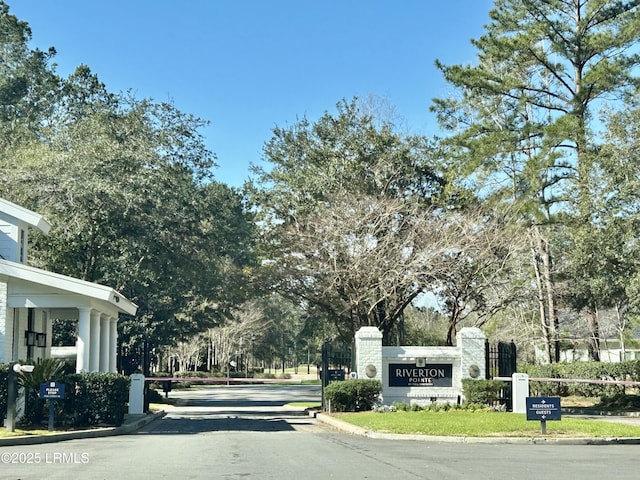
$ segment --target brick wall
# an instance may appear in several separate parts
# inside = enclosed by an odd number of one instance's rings
[[[382,335],[376,327],[365,327],[356,333],[356,358],[358,378],[373,378],[383,381],[383,402],[388,405],[396,402],[425,405],[434,401],[444,403],[455,403],[462,400],[462,378],[471,378],[471,372],[477,373],[479,378],[484,378],[485,362],[485,337],[482,331],[476,328],[463,328],[456,337],[456,347],[432,347],[416,346],[382,347]],[[434,386],[427,384],[416,386],[389,386],[389,369],[391,364],[404,366],[413,369],[422,362],[431,365],[440,365],[451,366],[451,386]],[[376,375],[372,377],[366,373],[369,365],[368,373],[372,371],[371,366],[375,367]]]

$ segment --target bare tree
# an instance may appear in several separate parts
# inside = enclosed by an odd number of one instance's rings
[[[459,325],[467,319],[472,319],[472,324],[477,327],[483,327],[490,318],[514,302],[518,301],[530,287],[524,261],[527,251],[527,239],[511,220],[511,213],[503,214],[496,211],[490,212],[480,208],[473,208],[447,215],[442,229],[440,243],[448,246],[448,250],[438,261],[435,295],[440,299],[441,307],[449,316],[446,344],[452,345]]]
[[[203,334],[207,344],[207,363],[209,370],[215,366],[227,366],[236,356],[241,354],[245,356],[250,352],[252,342],[258,341],[268,328],[270,323],[258,299],[246,302],[232,312],[232,319],[223,326],[209,329]]]
[[[178,342],[177,344],[169,349],[169,355],[175,357],[178,363],[179,371],[187,371],[193,369],[194,371],[199,363],[200,352],[203,346],[202,338],[200,335],[196,335],[187,340]]]
[[[429,232],[435,225],[434,214],[396,199],[346,196],[335,196],[321,208],[290,226],[286,233],[287,253],[271,266],[280,280],[278,289],[303,299],[328,313],[334,321],[344,340],[349,340],[360,326],[375,325],[387,336],[406,308],[423,290],[431,279],[424,266],[428,262]]]

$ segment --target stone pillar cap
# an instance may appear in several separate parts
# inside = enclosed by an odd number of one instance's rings
[[[359,329],[356,333],[356,338],[382,338],[383,336],[379,329],[373,326],[364,326]]]

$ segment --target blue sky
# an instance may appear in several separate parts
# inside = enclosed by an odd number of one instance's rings
[[[481,35],[493,2],[489,0],[185,0],[7,0],[11,13],[32,26],[32,48],[56,47],[57,72],[65,77],[81,64],[87,64],[113,92],[132,90],[136,97],[173,102],[178,109],[212,122],[203,132],[208,146],[218,157],[215,179],[239,187],[249,176],[249,163],[261,163],[261,147],[270,138],[273,127],[291,125],[304,116],[313,121],[343,98],[380,96],[393,105],[412,133],[435,134],[438,127],[428,109],[432,98],[447,96],[451,91],[433,65],[436,58],[448,64],[474,62],[475,52],[469,41]]]

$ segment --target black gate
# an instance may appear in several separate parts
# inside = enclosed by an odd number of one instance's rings
[[[352,355],[353,347],[338,343],[334,344],[329,341],[324,341],[322,347],[322,362],[320,375],[322,387],[322,410],[325,411],[325,402],[324,389],[330,382],[337,381],[343,381],[353,368],[353,364],[354,360]]]
[[[492,379],[496,377],[511,377],[513,373],[516,373],[517,357],[517,352],[515,342],[502,342],[492,345],[487,341],[485,345],[486,379]],[[504,382],[505,387],[501,391],[498,401],[509,410],[511,410],[512,402],[512,396],[511,381]]]

